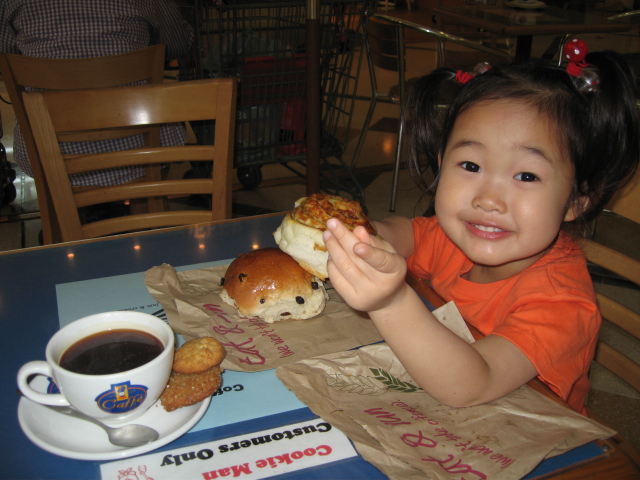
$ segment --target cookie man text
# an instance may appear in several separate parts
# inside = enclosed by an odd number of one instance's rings
[[[321,445],[314,448],[310,447],[303,450],[298,450],[280,455],[272,456],[255,462],[255,468],[276,468],[281,465],[289,465],[298,460],[308,457],[319,456],[329,456],[333,451],[331,447],[327,445]],[[237,477],[243,474],[252,474],[253,472],[249,463],[227,467],[202,473],[203,479],[208,480],[230,476]]]

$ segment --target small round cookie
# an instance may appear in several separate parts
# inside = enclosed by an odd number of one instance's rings
[[[216,365],[219,365],[226,356],[226,352],[223,346],[213,337],[201,337],[187,342],[180,347],[175,353],[173,367],[174,371],[185,374],[191,374],[203,372]]]
[[[212,395],[221,385],[221,368],[217,365],[203,372],[195,374],[182,374],[175,371],[171,373],[167,386],[161,395],[160,399],[162,404],[166,411],[170,412],[182,407],[193,405]]]

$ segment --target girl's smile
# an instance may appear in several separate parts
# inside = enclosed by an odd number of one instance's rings
[[[555,127],[548,118],[526,104],[511,101],[499,100],[475,104],[458,117],[444,152],[436,196],[436,213],[442,227],[449,237],[475,263],[467,277],[474,281],[484,283],[507,278],[525,269],[543,255],[554,241],[564,220],[573,220],[573,209],[567,209],[573,182],[573,173],[565,149],[561,147]]]
[[[492,239],[497,240],[505,237],[511,234],[510,232],[499,228],[495,226],[475,224],[467,222],[465,222],[465,226],[467,227],[471,234],[478,236],[479,238]]]

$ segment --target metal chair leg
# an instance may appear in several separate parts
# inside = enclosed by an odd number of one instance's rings
[[[392,188],[389,212],[395,212],[396,201],[399,176],[401,160],[401,156],[403,133],[403,123],[401,119],[399,120],[398,135],[394,167],[394,171],[392,183]]]
[[[362,149],[366,135],[367,135],[370,123],[377,103],[377,97],[373,93],[369,107],[360,135],[353,157],[351,161],[350,170],[354,172],[354,169]]]

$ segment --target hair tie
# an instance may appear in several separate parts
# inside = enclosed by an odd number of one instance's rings
[[[490,64],[486,62],[481,62],[474,67],[472,72],[468,72],[461,70],[457,70],[455,80],[464,85],[477,76],[482,74],[491,68]]]
[[[588,92],[592,92],[596,90],[599,82],[598,74],[592,70],[584,70],[589,64],[584,60],[588,50],[585,42],[579,39],[572,39],[563,46],[563,57],[568,60],[566,70],[571,76],[576,77],[575,84],[579,91],[583,93]]]
[[[465,84],[469,82],[470,80],[474,78],[471,74],[462,70],[457,70],[455,80],[461,84]]]

